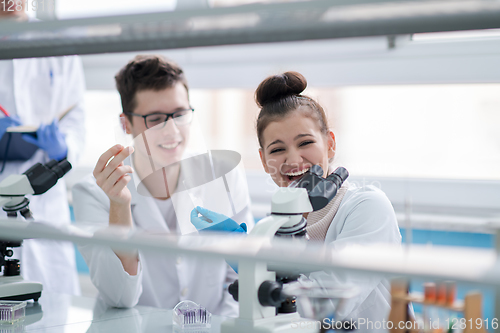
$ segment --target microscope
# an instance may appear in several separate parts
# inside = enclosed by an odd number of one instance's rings
[[[297,312],[296,297],[289,295],[283,291],[283,284],[296,281],[300,274],[281,273],[269,270],[266,263],[247,260],[241,260],[238,264],[239,279],[229,286],[228,290],[235,300],[239,302],[239,317],[226,320],[221,324],[221,333],[228,333],[236,332],[245,333],[282,333],[299,331],[302,333],[317,332],[318,329],[310,319],[302,319]],[[270,239],[274,237],[284,237],[307,238],[306,228],[307,222],[303,214],[322,209],[333,199],[348,176],[346,168],[338,167],[329,177],[323,178],[323,171],[320,166],[314,165],[298,180],[288,187],[279,189],[272,197],[272,211],[271,215],[259,221],[248,235],[248,237],[262,237]],[[301,323],[301,329],[297,330],[291,323]]]
[[[4,179],[0,184],[0,205],[7,214],[9,218],[17,218],[18,213],[26,219],[34,219],[29,208],[29,200],[25,195],[39,195],[44,193],[54,186],[60,178],[64,176],[72,167],[70,163],[65,159],[61,161],[52,160],[45,164],[37,163],[21,175],[11,175]],[[3,274],[0,278],[0,300],[14,300],[19,301],[33,299],[37,302],[43,288],[41,283],[35,282],[25,281],[20,274],[20,264],[18,259],[4,259],[12,257],[14,253],[12,248],[21,246],[22,241],[12,241],[0,239],[0,270],[3,266]]]

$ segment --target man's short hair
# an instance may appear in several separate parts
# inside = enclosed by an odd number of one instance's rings
[[[138,55],[119,71],[115,78],[116,86],[121,98],[123,112],[132,122],[132,116],[128,114],[135,112],[133,111],[137,106],[136,93],[145,90],[151,90],[158,91],[172,87],[178,82],[182,83],[188,92],[188,85],[183,70],[175,63],[159,55]]]

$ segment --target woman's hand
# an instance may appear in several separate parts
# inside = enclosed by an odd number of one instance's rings
[[[127,187],[128,183],[131,179],[130,173],[134,173],[132,167],[122,163],[127,157],[131,155],[134,150],[131,146],[125,148],[120,145],[115,145],[101,155],[94,169],[93,174],[96,179],[97,185],[103,190],[110,200],[111,203],[120,206],[129,205],[131,201],[131,194]]]

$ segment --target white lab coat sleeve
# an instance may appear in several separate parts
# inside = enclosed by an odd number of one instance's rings
[[[348,245],[355,244],[361,245],[378,243],[401,244],[401,238],[394,210],[389,200],[382,192],[376,191],[368,191],[355,194],[359,196],[348,210],[347,214],[342,214],[345,218],[342,228],[336,239],[329,243],[335,248],[340,250]],[[384,293],[379,290],[375,290],[384,280],[383,275],[373,274],[368,275],[359,273],[337,271],[335,272],[315,272],[310,275],[311,279],[316,281],[321,286],[323,281],[329,284],[334,283],[341,286],[355,285],[358,288],[359,294],[343,303],[342,307],[337,309],[337,320],[354,318],[353,314],[363,313],[367,310],[363,307],[368,307],[377,306],[374,304],[363,304],[370,294],[375,293]],[[334,222],[329,228],[335,227]],[[380,296],[372,296],[374,299]],[[337,215],[341,212],[339,208]]]
[[[100,295],[109,306],[118,307],[132,307],[136,305],[142,292],[142,279],[143,273],[141,263],[141,257],[139,253],[139,265],[137,275],[133,276],[129,275],[124,269],[122,263],[110,247],[92,245],[86,244],[78,247],[89,268],[91,280],[94,285],[98,290]],[[86,222],[101,223],[108,226],[109,216],[109,200],[103,191],[96,185],[94,177],[87,177],[85,180],[74,185],[72,190],[75,218],[77,222]]]
[[[61,58],[63,74],[62,76],[63,82],[61,88],[65,90],[63,96],[67,99],[62,105],[66,108],[76,105],[59,123],[59,127],[62,133],[64,133],[66,142],[68,149],[67,159],[72,164],[76,163],[84,150],[85,134],[84,94],[85,90],[85,83],[82,62],[78,56],[69,56]],[[65,110],[57,110],[62,113]]]

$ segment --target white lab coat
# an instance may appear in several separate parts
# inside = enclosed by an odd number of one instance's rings
[[[60,57],[21,59],[0,61],[0,76],[2,80],[0,87],[0,102],[11,115],[17,115],[23,124],[38,126],[43,123],[48,124],[62,112],[73,105],[77,105],[59,124],[61,130],[65,135],[68,151],[68,161],[75,163],[83,148],[85,134],[84,121],[83,98],[85,87],[82,64],[79,58],[75,56]],[[71,243],[45,240],[26,240],[21,248],[15,248],[15,256],[21,259],[21,271],[24,279],[41,282],[45,290],[80,295],[80,289],[77,276],[74,248]],[[60,179],[54,187],[42,195],[29,197],[31,210],[36,220],[45,221],[55,225],[70,223],[70,215],[64,179]],[[38,150],[30,160],[6,162],[5,170],[0,175],[1,180],[12,174],[19,174],[24,172],[37,162],[45,163],[50,160],[44,151]],[[6,217],[5,212],[1,211],[1,216]]]
[[[89,267],[92,282],[99,291],[100,295],[108,305],[119,307],[131,307],[137,304],[165,308],[173,308],[180,300],[191,300],[205,307],[212,313],[230,316],[238,316],[238,305],[227,291],[227,286],[237,278],[237,274],[221,259],[211,260],[193,257],[146,253],[139,252],[139,269],[137,275],[132,276],[125,272],[121,263],[111,248],[91,245],[84,245],[79,248]],[[77,221],[97,222],[108,226],[109,214],[109,199],[97,185],[93,176],[88,176],[73,187],[73,204]],[[133,222],[136,227],[144,230],[162,233],[171,232],[154,198],[138,194],[136,179],[128,184],[132,197],[131,203]],[[191,190],[191,199],[186,191],[174,194],[170,200],[177,202],[176,213],[178,222],[177,230],[197,231],[189,222],[189,214],[194,207],[192,197],[205,198],[204,207],[211,209],[210,200],[225,201],[224,197],[214,196],[210,187],[223,181],[219,178],[217,181]],[[254,224],[251,212],[246,180],[241,171],[237,168],[230,172],[227,177],[237,215],[233,219],[240,223],[245,222],[251,228]],[[179,179],[183,179],[183,171]]]
[[[401,244],[401,238],[394,210],[389,200],[382,191],[373,186],[359,187],[351,183],[328,230],[325,239],[325,243],[329,244],[339,250],[349,245],[357,244],[364,245],[377,243],[392,244]],[[387,321],[389,315],[391,301],[389,281],[380,275],[374,274],[369,275],[349,272],[313,272],[309,277],[320,284],[324,281],[334,281],[341,285],[355,285],[359,290],[359,294],[355,297],[346,301],[337,313],[337,320],[358,320],[362,317],[366,323],[371,321],[373,326],[375,322]],[[364,326],[357,329],[361,331],[378,332],[387,332],[384,330],[372,329],[372,326]]]

